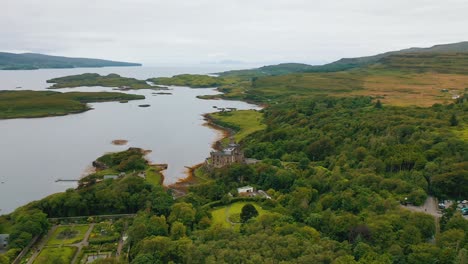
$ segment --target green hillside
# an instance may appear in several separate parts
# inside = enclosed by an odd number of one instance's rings
[[[354,58],[344,58],[334,62],[322,65],[311,65],[296,63],[288,63],[266,66],[254,69],[229,71],[220,73],[220,76],[259,76],[278,75],[299,72],[333,72],[347,70],[367,66],[376,63],[380,60],[389,56],[396,55],[420,53],[468,53],[468,42],[460,42],[458,43],[436,45],[429,48],[412,48],[396,51],[392,51],[371,56],[367,56]]]
[[[16,54],[12,53],[0,52],[0,70],[28,70],[46,68],[77,68],[88,67],[133,66],[141,66],[141,64],[97,59],[83,58],[74,58],[31,53]]]

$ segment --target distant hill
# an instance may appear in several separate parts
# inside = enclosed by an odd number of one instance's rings
[[[243,70],[229,71],[220,73],[221,76],[272,76],[300,72],[334,72],[367,66],[376,63],[378,63],[383,59],[393,55],[411,54],[415,57],[415,54],[424,53],[468,53],[468,41],[456,43],[438,45],[428,48],[412,48],[396,51],[392,51],[371,56],[352,58],[344,58],[328,64],[322,65],[312,65],[296,63],[287,63],[276,65],[264,66],[259,68]]]
[[[370,70],[376,69],[376,71],[380,69],[398,71],[404,71],[410,73],[422,73],[427,72],[453,74],[468,74],[468,52],[464,53],[458,52],[445,52],[441,53],[437,52],[415,52],[411,53],[394,54],[381,58],[375,63],[368,65],[366,68]]]
[[[307,64],[297,63],[281,63],[283,64],[265,66],[258,68],[242,70],[235,70],[219,73],[220,76],[261,76],[282,75],[292,73],[301,72],[305,72],[309,70],[312,66]]]
[[[97,59],[83,58],[73,58],[32,53],[26,53],[20,54],[0,52],[0,70],[28,70],[46,68],[72,68],[95,67],[125,66],[142,66],[138,63],[133,63],[113,61]]]
[[[355,58],[344,58],[334,62],[320,66],[312,66],[307,69],[306,72],[328,72],[344,70],[360,67],[368,65],[379,62],[382,59],[395,55],[411,54],[422,53],[463,53],[468,52],[468,42],[459,42],[459,43],[436,45],[432,47],[428,48],[413,48],[405,49],[397,51],[392,51],[372,56],[361,57]]]

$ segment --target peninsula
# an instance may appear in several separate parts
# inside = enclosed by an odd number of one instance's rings
[[[7,90],[5,91],[0,91],[0,119],[25,118],[30,118],[67,115],[67,114],[84,112],[92,109],[86,104],[93,102],[102,102],[128,100],[133,100],[144,99],[145,97],[141,95],[137,95],[112,92],[73,92],[63,93],[51,91],[13,91]]]
[[[24,53],[20,54],[0,52],[0,70],[29,70],[51,68],[94,68],[99,67],[142,66],[138,63],[134,63],[114,61],[98,59],[84,58],[76,58],[55,56],[33,53]]]

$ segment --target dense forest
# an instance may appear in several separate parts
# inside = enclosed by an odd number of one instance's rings
[[[411,212],[400,205],[404,198],[416,205],[423,203],[429,194],[442,198],[462,199],[467,193],[467,142],[456,133],[456,128],[467,121],[467,102],[463,98],[450,105],[435,105],[431,108],[386,106],[367,97],[351,98],[325,98],[306,100],[292,100],[263,109],[266,129],[249,134],[242,142],[246,155],[263,161],[250,165],[240,164],[204,172],[209,180],[191,187],[189,194],[174,201],[167,190],[150,184],[141,178],[131,175],[115,180],[94,181],[77,189],[54,195],[21,208],[2,220],[13,224],[12,247],[21,248],[34,235],[46,231],[48,226],[45,217],[139,212],[128,229],[130,251],[129,258],[107,263],[241,263],[465,263],[468,246],[468,223],[455,208],[448,208],[437,226],[434,218],[428,214]],[[238,230],[218,225],[212,215],[214,209],[238,202],[249,201],[262,207],[263,213],[242,223]],[[145,170],[145,163],[134,149],[120,154],[107,155],[97,160],[120,171]],[[266,190],[272,199],[249,198],[237,197],[236,188],[247,184]]]

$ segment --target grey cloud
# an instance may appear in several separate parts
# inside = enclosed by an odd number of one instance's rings
[[[239,0],[235,1],[203,0],[95,0],[0,0],[0,5],[5,12],[0,17],[0,50],[43,52],[62,55],[96,57],[119,60],[131,60],[151,64],[194,64],[205,61],[240,60],[250,62],[270,62],[291,61],[321,63],[345,57],[369,55],[380,52],[414,46],[429,46],[435,44],[468,40],[468,33],[465,29],[468,19],[465,14],[468,9],[468,2],[459,0],[393,0],[389,1],[375,0],[344,0],[340,1],[306,0]]]

